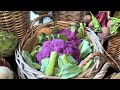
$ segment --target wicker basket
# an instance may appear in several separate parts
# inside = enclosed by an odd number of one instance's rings
[[[83,17],[90,12],[88,11],[53,11],[52,15],[53,13],[53,15],[56,19],[57,20],[69,21],[78,22],[82,21]]]
[[[6,30],[7,30],[16,34],[18,34],[16,35],[20,38],[18,39],[22,39],[25,34],[29,28],[30,22],[30,12],[28,11],[0,11],[0,25],[1,29]]]
[[[113,68],[119,71],[120,69],[120,33],[118,33],[115,35],[110,37],[107,48],[107,53],[106,51],[107,56],[107,60],[110,61]]]
[[[59,27],[63,26],[61,27],[64,28],[62,27],[67,28],[71,25],[71,22],[59,21],[50,22],[46,24],[41,24],[34,28],[33,27],[35,26],[33,26],[35,22],[40,20],[41,18],[46,17],[52,17],[48,15],[44,15],[46,16],[41,16],[39,17],[34,20],[33,21],[31,25],[31,31],[27,33],[25,37],[24,37],[20,43],[18,48],[15,53],[15,59],[18,66],[18,70],[19,78],[26,79],[26,78],[29,79],[36,79],[40,78],[51,79],[59,79],[59,77],[49,76],[44,75],[44,74],[39,71],[36,71],[38,70],[32,68],[27,64],[25,62],[20,53],[22,49],[22,48],[25,44],[28,39],[33,36],[35,32],[39,29],[43,27],[47,27],[52,28]],[[93,31],[88,28],[85,32],[86,32],[86,34],[92,42],[93,44],[94,50],[93,48],[93,53],[92,53],[84,60],[78,65],[81,66],[82,66],[86,64],[89,60],[93,59],[95,61],[94,65],[92,65],[90,69],[81,74],[74,78],[74,79],[78,79],[85,78],[89,79],[93,78],[96,79],[100,78],[99,79],[103,78],[109,66],[108,62],[105,62],[105,58],[103,54],[104,54],[104,50],[102,46],[99,41],[99,39]]]

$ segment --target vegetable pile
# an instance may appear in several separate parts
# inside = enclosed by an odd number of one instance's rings
[[[80,62],[86,58],[89,54],[93,52],[93,46],[91,42],[87,36],[85,36],[85,31],[84,31],[86,27],[85,27],[84,23],[80,23],[79,26],[80,27],[76,30],[74,26],[70,26],[72,27],[67,29],[58,30],[58,32],[55,32],[52,34],[47,35],[43,34],[38,36],[38,40],[36,47],[30,52],[24,50],[23,49],[21,53],[23,58],[28,65],[33,68],[38,70],[44,74],[50,76],[56,76],[64,79],[73,78],[81,73],[82,73],[88,69],[93,63],[91,62],[94,60],[90,60],[85,66],[81,67],[79,66]]]
[[[85,22],[88,26],[90,28],[93,30],[94,30],[95,34],[96,32],[98,36],[99,37],[102,44],[107,40],[108,40],[108,37],[113,35],[119,32],[120,23],[120,19],[116,17],[110,17],[108,11],[99,11],[97,15],[93,15],[91,12],[91,15],[87,15],[83,18],[83,22]]]

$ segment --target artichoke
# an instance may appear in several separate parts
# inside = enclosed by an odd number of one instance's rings
[[[18,37],[15,35],[13,33],[1,30],[0,31],[0,56],[4,57],[8,57],[12,55],[13,55],[18,43]]]

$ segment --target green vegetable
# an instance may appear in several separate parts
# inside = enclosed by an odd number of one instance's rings
[[[58,76],[60,72],[60,68],[57,66],[55,66],[54,69],[53,74],[54,76]]]
[[[88,38],[87,38],[83,39],[83,40],[79,46],[78,47],[80,50],[80,56],[82,60],[86,58],[92,51],[92,45],[90,41],[89,42]]]
[[[18,40],[19,41],[17,36],[10,32],[0,30],[0,56],[3,57],[8,57],[14,54],[16,48],[18,44]]]
[[[45,35],[42,35],[38,36],[38,44],[41,44],[45,42],[43,41],[47,41],[47,37],[46,39]]]
[[[45,74],[46,67],[48,66],[50,58],[45,58],[41,60],[41,67],[40,71],[44,73]]]
[[[92,19],[92,23],[94,32],[102,32],[101,27],[96,17],[91,13]]]
[[[28,51],[26,51],[22,50],[22,56],[27,64],[31,67],[36,69],[40,69],[42,67],[37,63],[32,61],[32,59]]]
[[[66,65],[62,67],[61,74],[62,72],[62,78],[64,79],[68,79],[76,76],[81,72],[81,68],[77,65],[71,64],[70,63],[66,64]]]
[[[83,38],[85,35],[84,28],[85,30],[85,25],[82,23],[80,23],[80,27],[78,29],[77,38]]]
[[[41,44],[48,40],[59,39],[65,40],[66,42],[67,38],[65,35],[55,34],[51,34],[49,35],[45,35],[47,36],[42,35],[38,36],[38,43]]]
[[[39,45],[37,45],[32,51],[30,54],[32,58],[33,61],[36,62],[36,55],[40,50],[41,46]]]
[[[110,27],[110,34],[112,35],[117,33],[120,26],[120,19],[113,17],[109,17],[110,20],[112,25]]]
[[[69,59],[67,58],[66,54],[62,55],[60,57],[63,63],[63,65],[68,64],[69,63]]]
[[[84,66],[83,66],[81,71],[82,73],[87,70],[90,66],[92,64],[93,60],[91,60]]]
[[[64,64],[62,60],[61,59],[60,55],[58,58],[58,64],[59,68],[62,68]]]
[[[57,60],[57,54],[58,56],[57,52],[52,51],[50,55],[50,60],[45,72],[45,74],[49,76],[53,75],[53,74],[55,63]]]
[[[61,70],[58,75],[59,77],[62,76],[62,68],[66,65],[70,63],[70,64],[77,65],[78,63],[72,56],[68,54],[65,54],[58,57],[58,65]]]
[[[76,64],[77,66],[78,63],[71,55],[67,54],[65,54],[65,57],[68,59],[69,63],[74,64]]]
[[[75,23],[71,23],[71,31],[74,32],[75,32],[76,28]]]

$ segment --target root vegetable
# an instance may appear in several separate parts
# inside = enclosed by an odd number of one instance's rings
[[[107,27],[102,27],[103,38],[104,37],[106,37],[110,35],[110,29]]]
[[[92,28],[93,27],[92,24],[92,20],[88,25],[88,27]]]
[[[0,79],[13,79],[13,71],[11,71],[8,67],[2,66],[0,66]]]
[[[87,15],[83,18],[83,22],[86,23],[90,23],[92,19],[91,15]]]
[[[110,20],[107,22],[107,26],[109,29],[112,24]]]

